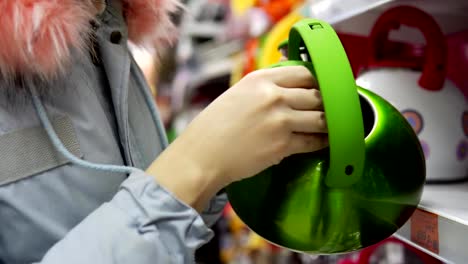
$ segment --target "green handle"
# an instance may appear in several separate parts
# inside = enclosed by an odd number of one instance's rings
[[[329,136],[330,156],[330,166],[324,182],[331,187],[347,187],[358,181],[363,171],[365,158],[364,125],[356,83],[345,51],[338,37],[332,27],[325,22],[314,19],[304,19],[294,25],[290,31],[288,43],[288,60],[296,61],[300,59],[300,46],[305,45],[311,59],[313,67],[312,72],[317,79],[323,100]]]

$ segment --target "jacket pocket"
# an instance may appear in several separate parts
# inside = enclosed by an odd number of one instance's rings
[[[53,169],[66,164],[69,162],[65,157],[58,152],[52,143],[43,127],[39,125],[34,127],[26,128],[10,132],[0,136],[0,186],[6,184],[30,177],[48,170]],[[64,116],[52,120],[52,124],[58,136],[65,147],[74,155],[81,158],[83,155],[74,129],[70,117]]]

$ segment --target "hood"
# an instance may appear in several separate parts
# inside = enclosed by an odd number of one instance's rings
[[[20,77],[32,77],[42,79],[49,79],[55,77],[65,70],[70,59],[72,51],[83,52],[87,50],[91,32],[90,23],[103,8],[106,0],[0,0],[0,7],[1,12],[0,21],[0,79],[6,80]],[[171,21],[171,15],[183,6],[176,0],[121,0],[125,19],[128,26],[128,36],[130,41],[139,46],[158,47],[172,43],[175,38],[176,27]]]

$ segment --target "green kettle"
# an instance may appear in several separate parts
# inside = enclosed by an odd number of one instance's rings
[[[329,148],[315,152],[294,155],[250,178],[233,183],[226,188],[229,200],[235,212],[250,229],[273,244],[296,251],[314,254],[331,254],[355,251],[379,242],[389,237],[409,219],[419,203],[425,181],[425,159],[418,139],[411,126],[396,108],[376,94],[357,86],[343,46],[332,27],[325,22],[313,19],[305,19],[298,22],[291,28],[287,45],[288,60],[271,66],[302,65],[308,68],[318,81],[323,100],[325,114],[329,132]],[[304,61],[301,57],[303,47],[310,60]]]

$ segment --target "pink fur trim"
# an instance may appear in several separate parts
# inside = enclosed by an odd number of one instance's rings
[[[19,73],[27,75],[31,74],[46,78],[52,77],[64,68],[70,56],[70,49],[76,49],[82,52],[85,48],[84,37],[89,31],[89,21],[93,16],[92,9],[82,1],[70,0],[1,0],[0,5],[2,12],[0,19],[0,77],[8,77]]]
[[[134,44],[150,47],[171,44],[176,39],[177,33],[177,29],[171,20],[170,14],[173,13],[182,8],[182,4],[176,0],[124,0],[124,15],[127,21],[129,33],[129,38]]]
[[[90,31],[89,21],[93,19],[96,11],[92,1],[86,0],[0,0],[0,9],[2,13],[0,17],[0,79],[12,77],[18,74],[36,76],[46,79],[51,78],[64,71],[69,63],[71,50],[76,50],[83,53],[87,48]],[[175,39],[177,31],[170,18],[170,14],[183,6],[176,0],[122,0],[124,7],[123,11],[128,25],[129,39],[136,44],[149,47],[171,44]]]

